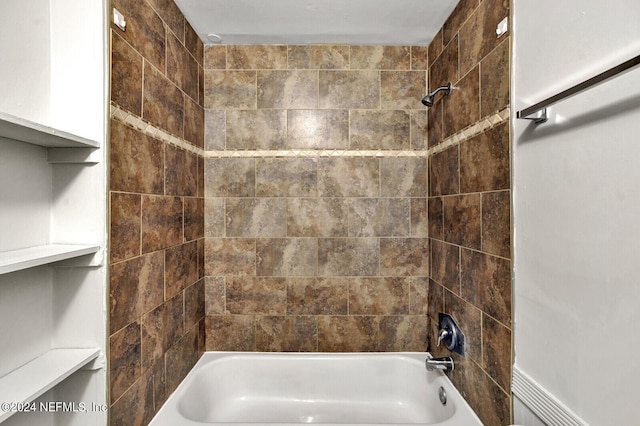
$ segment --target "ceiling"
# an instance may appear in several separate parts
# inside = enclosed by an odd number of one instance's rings
[[[174,0],[205,44],[215,44],[217,40],[213,35],[219,36],[222,44],[340,44],[363,45],[428,45],[457,4],[459,0]]]

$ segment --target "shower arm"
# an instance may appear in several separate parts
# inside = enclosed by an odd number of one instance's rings
[[[443,86],[439,87],[424,97],[421,102],[426,106],[431,107],[435,102],[435,96],[438,92],[443,91],[445,91],[445,95],[450,95],[452,88],[452,86],[450,82],[445,86]]]

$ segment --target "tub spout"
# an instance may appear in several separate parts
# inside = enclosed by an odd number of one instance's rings
[[[443,357],[437,358],[429,356],[426,360],[426,368],[428,371],[441,370],[445,370],[454,371],[454,363],[452,357]]]

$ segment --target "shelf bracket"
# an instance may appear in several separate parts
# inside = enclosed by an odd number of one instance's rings
[[[543,109],[525,116],[520,113],[523,111],[518,111],[517,114],[517,118],[519,119],[523,119],[532,120],[535,124],[542,123],[548,121],[547,110],[548,109],[544,108]]]
[[[95,164],[100,163],[102,159],[100,150],[92,148],[47,148],[47,160],[49,164]]]

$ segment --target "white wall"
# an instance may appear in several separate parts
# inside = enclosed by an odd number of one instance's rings
[[[640,335],[637,331],[640,316],[640,67],[552,107],[549,122],[537,125],[515,118],[515,112],[630,58],[640,54],[640,4],[635,0],[604,1],[600,0],[542,0],[536,1],[514,0],[514,43],[512,115],[514,119],[513,178],[515,298],[515,365],[588,424],[635,424],[638,418],[637,407],[631,401],[640,401]]]

